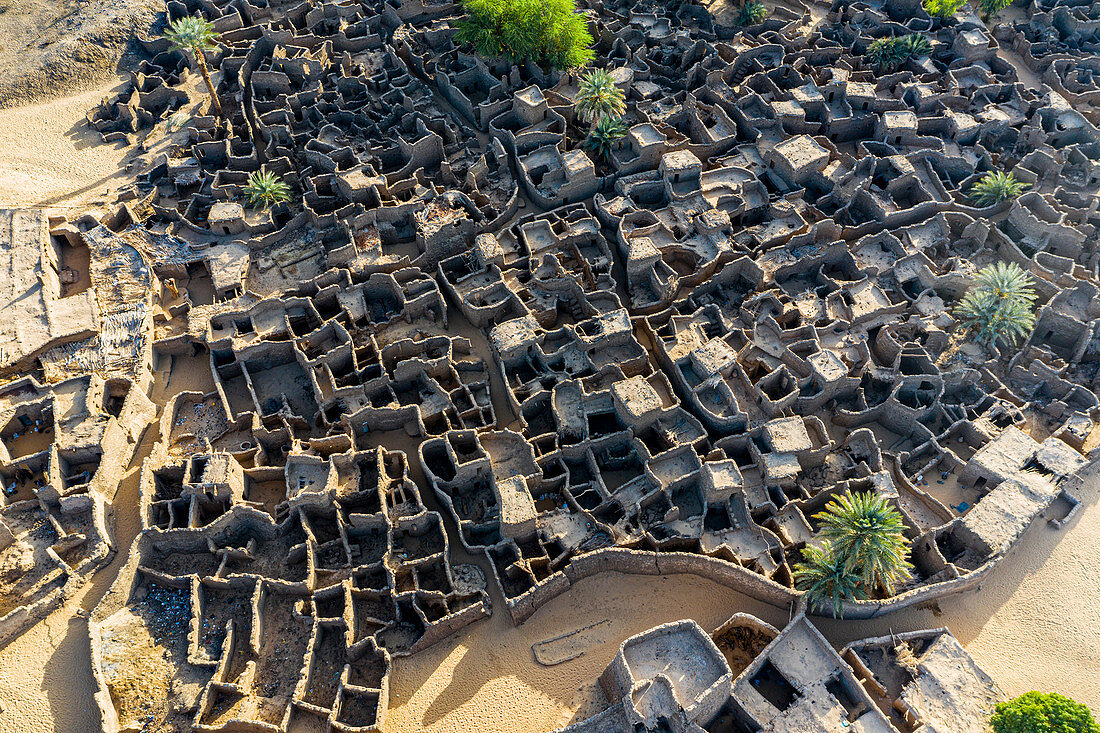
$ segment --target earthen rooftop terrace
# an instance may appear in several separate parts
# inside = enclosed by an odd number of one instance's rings
[[[951,24],[934,23],[916,2],[776,6],[762,23],[738,29],[728,8],[586,1],[598,60],[626,94],[628,132],[604,160],[581,147],[587,130],[574,109],[579,75],[475,57],[452,40],[460,5],[416,2],[168,2],[167,19],[199,14],[213,22],[221,40],[209,60],[225,117],[212,114],[202,81],[163,39],[150,35],[128,88],[87,115],[106,140],[139,145],[142,163],[108,215],[64,218],[5,211],[0,238],[11,264],[6,293],[31,293],[0,332],[0,474],[6,491],[0,516],[0,643],[5,643],[76,591],[115,549],[105,513],[145,428],[160,432],[141,468],[140,531],[116,583],[89,625],[104,730],[384,730],[392,665],[495,612],[519,623],[583,578],[607,572],[699,575],[779,607],[804,606],[792,569],[820,539],[819,510],[844,491],[876,492],[902,513],[915,571],[894,595],[843,603],[846,618],[878,616],[978,587],[1037,518],[1064,523],[1099,442],[1100,114],[1094,89],[1098,20],[1093,6],[1035,0],[1022,20],[988,26],[967,12]],[[626,646],[601,680],[608,705],[594,730],[781,730],[818,702],[866,730],[906,730],[921,718],[916,687],[902,705],[882,639],[836,654],[801,615],[782,634],[812,640],[829,671],[785,682],[795,690],[777,722],[745,686],[782,663],[764,650],[781,633],[771,626],[741,672],[714,656],[712,699],[632,667]],[[980,267],[1004,260],[1029,272],[1038,295],[1035,327],[1021,345],[983,347],[966,338],[952,310]],[[875,37],[924,32],[933,50],[888,74],[873,70],[862,55]],[[244,183],[261,166],[291,183],[292,200],[264,210],[242,207]],[[967,191],[986,172],[1000,170],[1030,185],[1018,199],[979,208]],[[924,717],[980,708],[967,685],[926,707]],[[910,652],[957,658],[950,636],[929,632]],[[664,628],[711,652],[722,630]],[[172,388],[181,370],[192,386]]]

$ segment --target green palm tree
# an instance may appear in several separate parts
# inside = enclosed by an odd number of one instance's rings
[[[736,19],[737,25],[743,27],[760,23],[767,17],[768,13],[767,9],[764,3],[757,0],[748,0],[739,6]]]
[[[1018,197],[1030,184],[1016,180],[1014,173],[1005,173],[998,170],[985,173],[982,178],[971,187],[969,196],[980,206],[988,206]]]
[[[903,39],[897,38],[880,38],[873,41],[868,47],[865,55],[880,71],[889,71],[895,69],[906,61],[909,55]]]
[[[1011,345],[1026,337],[1034,327],[1035,319],[1033,309],[1036,296],[1031,277],[1015,263],[1000,262],[981,269],[974,278],[974,283],[957,306],[956,315],[964,328],[977,330],[977,340],[982,343],[991,344],[1001,338]]]
[[[609,73],[601,69],[594,69],[582,75],[579,80],[579,88],[575,98],[575,106],[578,116],[583,122],[595,124],[602,117],[622,117],[626,110],[625,96],[622,90],[617,87]]]
[[[290,186],[276,174],[262,169],[250,174],[244,189],[248,205],[254,208],[266,209],[273,205],[287,201],[290,196]]]
[[[620,118],[615,118],[604,116],[597,121],[584,142],[583,147],[593,151],[599,157],[605,161],[609,159],[614,143],[625,136],[628,130],[627,124]]]
[[[813,606],[821,606],[827,603],[831,605],[834,618],[838,618],[841,614],[843,600],[862,600],[868,598],[861,574],[850,567],[845,558],[839,556],[830,542],[825,539],[819,548],[808,544],[803,551],[804,562],[796,564],[793,569],[796,589],[804,591],[807,602]]]
[[[218,35],[214,28],[213,23],[196,16],[187,16],[171,22],[163,34],[175,50],[192,52],[212,99],[212,104],[217,115],[222,117],[222,109],[210,76],[205,57],[205,50],[216,48]]]
[[[900,39],[909,59],[910,58],[929,55],[932,50],[932,45],[930,40],[924,35],[917,33],[910,33]]]
[[[864,587],[868,591],[877,587],[892,595],[897,584],[909,578],[912,567],[907,558],[911,542],[904,536],[905,525],[899,512],[877,493],[849,491],[829,502],[824,510],[814,516],[820,523],[823,537],[831,541],[837,557],[847,564],[848,569],[860,574]]]

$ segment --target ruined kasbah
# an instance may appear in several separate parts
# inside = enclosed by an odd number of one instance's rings
[[[0,7],[0,674],[0,732],[27,733],[1100,733],[1100,622],[1100,3],[1072,0],[548,0],[13,0]]]

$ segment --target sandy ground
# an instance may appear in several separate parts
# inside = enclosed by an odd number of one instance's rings
[[[541,609],[523,625],[513,628],[502,611],[415,657],[396,660],[387,731],[423,731],[427,733],[450,731],[497,731],[515,733],[552,730],[566,724],[592,701],[603,701],[595,682],[625,638],[665,621],[692,618],[708,629],[716,627],[737,610],[753,612],[783,625],[789,614],[695,576],[634,576],[607,574],[585,579]],[[531,645],[589,625],[606,621],[585,636],[591,647],[580,658],[547,668],[535,662]]]
[[[108,566],[100,570],[86,587],[62,607],[0,651],[0,731],[7,733],[48,733],[55,731],[86,733],[98,730],[99,718],[94,700],[95,686],[91,668],[90,648],[86,615],[105,594],[125,562],[128,549],[141,526],[136,509],[139,504],[139,478],[141,462],[151,449],[159,433],[155,424],[147,429],[135,457],[116,494],[116,505],[130,510],[117,512],[115,518],[116,546],[121,547]]]
[[[159,438],[159,428],[155,422],[144,433],[116,494],[110,519],[113,523],[115,546],[120,550],[106,567],[97,572],[83,590],[62,607],[0,651],[0,730],[4,733],[91,733],[99,729],[99,715],[94,701],[95,685],[92,673],[86,615],[106,594],[125,563],[130,546],[140,530],[139,501],[140,466]],[[208,389],[209,373],[195,368],[195,360],[179,360],[166,379],[158,374],[152,397],[161,405],[168,390]]]
[[[0,110],[0,207],[47,206],[53,208],[77,208],[102,199],[107,188],[117,188],[127,181],[123,166],[129,150],[121,144],[104,144],[99,133],[87,126],[84,115],[120,84],[116,78],[80,93],[35,105]]]
[[[81,615],[102,597],[125,560],[125,551],[139,528],[136,511],[131,510],[118,516],[116,538],[124,549],[108,567],[98,572],[82,592],[0,652],[0,729],[6,733],[88,732],[97,726],[86,619]],[[63,210],[87,207],[103,196],[106,186],[121,184],[122,162],[126,152],[121,146],[103,145],[99,134],[85,126],[84,114],[113,90],[119,79],[111,79],[84,92],[35,105],[0,110],[0,207],[39,205]],[[119,489],[120,506],[138,506],[138,466],[153,442],[146,442]],[[153,441],[158,430],[150,428],[144,440]]]

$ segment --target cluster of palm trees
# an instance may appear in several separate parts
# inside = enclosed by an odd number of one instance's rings
[[[930,54],[932,50],[932,45],[928,38],[918,33],[913,33],[902,36],[876,39],[870,43],[864,55],[879,71],[889,72],[898,68],[911,58],[916,58]]]
[[[623,117],[626,111],[625,94],[616,84],[609,73],[601,69],[593,69],[581,75],[579,79],[579,88],[575,98],[575,109],[579,120],[590,125],[590,129],[583,146],[605,161],[609,159],[615,143],[626,135],[628,126]]]
[[[906,528],[899,511],[875,492],[847,492],[831,500],[824,510],[813,517],[820,522],[820,545],[808,545],[803,551],[804,561],[793,566],[796,589],[804,591],[808,605],[817,608],[830,606],[834,617],[842,616],[843,602],[847,600],[865,600],[877,592],[892,596],[898,585],[910,577],[912,566],[908,559],[910,542],[904,533]]]
[[[955,314],[964,328],[976,331],[977,341],[990,346],[1000,339],[1012,346],[1028,336],[1035,324],[1034,303],[1037,297],[1031,277],[1016,263],[999,262],[980,269],[974,278],[974,285],[966,293],[956,308]]]

